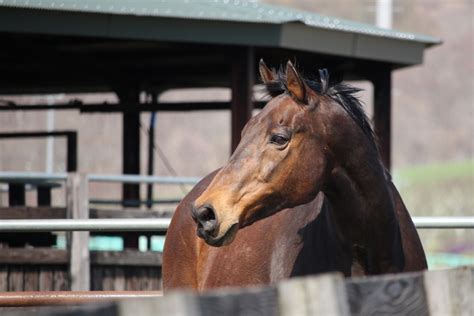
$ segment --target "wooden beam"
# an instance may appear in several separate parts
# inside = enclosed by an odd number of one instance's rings
[[[106,113],[115,112],[124,112],[133,107],[135,111],[144,112],[171,112],[192,111],[225,110],[231,109],[231,102],[169,102],[167,103],[145,104],[139,104],[135,103],[131,104],[112,104],[102,103],[84,104],[80,103],[76,105],[67,104],[45,105],[41,104],[35,105],[14,105],[0,106],[0,111],[44,111],[53,109],[54,110],[78,110],[82,113],[89,113],[102,112]],[[263,108],[267,102],[257,101],[253,103],[255,108]]]
[[[15,208],[7,207],[0,207],[0,219],[4,220],[5,219],[62,219],[66,218],[66,208],[50,207],[32,207],[24,206],[22,207],[13,207]]]
[[[383,163],[384,163],[386,168],[391,169],[391,69],[387,66],[383,67],[381,66],[372,74],[371,79],[374,89],[374,96],[373,100],[374,112],[374,117],[373,117],[375,132],[377,136],[378,140],[379,149]]]
[[[71,280],[71,290],[80,291],[85,291],[90,290],[90,265],[89,242],[89,232],[72,232],[67,236],[70,236],[68,246],[70,253],[70,261],[69,272]],[[75,173],[69,173],[66,184],[67,198],[67,208],[68,218],[79,219],[85,219],[89,218],[89,205],[88,184],[87,175]]]
[[[241,132],[246,123],[252,117],[253,103],[253,89],[255,73],[255,62],[254,49],[251,47],[245,47],[238,52],[232,63],[231,86],[232,92],[231,109],[232,113],[231,122],[231,151],[233,152],[239,143],[240,141]]]
[[[31,265],[65,265],[69,263],[69,255],[67,251],[62,249],[42,248],[33,248],[29,249],[21,248],[10,248],[6,249],[2,249],[0,252],[0,265],[18,265],[22,264]]]
[[[162,264],[162,252],[150,252],[152,251],[145,252],[134,250],[125,250],[123,251],[101,251],[91,252],[91,263],[95,265],[124,266],[143,266],[160,267]]]
[[[0,265],[67,265],[70,261],[70,257],[67,250],[61,249],[45,248],[33,248],[29,249],[21,248],[11,248],[3,249],[0,253]],[[90,264],[104,266],[133,266],[154,267],[159,268],[162,263],[162,253],[149,251],[145,252],[134,250],[125,250],[123,251],[94,251],[90,252]]]

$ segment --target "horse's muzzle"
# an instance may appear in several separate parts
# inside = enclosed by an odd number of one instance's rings
[[[200,207],[194,207],[192,211],[192,217],[197,224],[197,235],[206,241],[206,243],[212,246],[217,246],[217,247],[229,244],[234,238],[237,231],[239,227],[238,222],[232,225],[219,237],[219,228],[217,216],[213,206],[209,204],[206,204]]]

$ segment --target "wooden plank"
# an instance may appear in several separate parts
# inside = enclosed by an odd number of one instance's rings
[[[58,269],[55,269],[53,273],[54,284],[53,289],[55,291],[66,291],[70,290],[70,284],[69,273],[66,271]]]
[[[469,316],[474,315],[474,305],[473,301],[474,295],[474,266],[449,270],[429,271],[425,272],[423,276],[428,304],[429,313],[431,316],[458,315],[464,315]]]
[[[69,271],[71,279],[71,290],[80,291],[86,291],[90,289],[90,265],[89,242],[89,232],[74,232],[69,233],[70,239],[68,246],[70,250],[70,267]],[[78,219],[85,219],[89,218],[89,206],[88,183],[86,175],[74,173],[68,174],[66,187],[67,191],[67,210],[69,218]]]
[[[62,219],[66,218],[66,208],[50,207],[32,207],[25,206],[21,207],[0,207],[0,219]]]
[[[8,289],[8,266],[3,264],[0,264],[0,291],[7,291]]]
[[[24,267],[24,291],[38,291],[39,289],[39,268],[36,266],[27,266],[29,267]]]
[[[103,290],[103,273],[104,267],[100,266],[93,265],[91,268],[91,290],[94,291],[99,291]]]
[[[231,151],[233,152],[240,141],[241,132],[243,128],[252,115],[253,105],[253,91],[254,79],[256,71],[255,66],[255,60],[254,49],[250,47],[246,47],[239,50],[232,63],[232,75],[231,86],[232,92],[231,109],[232,113],[231,122]]]
[[[162,290],[162,271],[161,267],[151,267],[149,270],[149,278],[151,283],[150,286],[151,290]]]
[[[162,253],[158,252],[143,252],[136,250],[126,250],[122,251],[106,251],[102,252],[95,251],[91,252],[90,257],[92,264],[97,265],[103,265],[136,266],[161,266],[162,262]]]
[[[50,291],[54,290],[54,269],[59,269],[62,267],[60,266],[40,266],[39,277],[39,290],[42,291]],[[63,266],[63,269],[66,270],[66,266]]]
[[[115,210],[101,209],[95,209],[91,208],[90,211],[90,218],[163,218],[163,211],[149,210],[142,210],[132,209],[134,210],[126,209]]]
[[[19,266],[15,266],[13,267],[9,267],[8,282],[8,291],[23,291],[24,287],[23,286],[24,276],[23,271],[23,267]]]
[[[290,279],[290,280],[282,282],[278,285],[279,315],[283,316],[300,315],[325,315],[344,316],[349,315],[349,306],[347,302],[347,296],[344,284],[344,277],[340,274],[333,273],[324,275]]]
[[[279,309],[278,293],[276,287],[268,287],[264,288],[256,287],[245,287],[247,288],[221,289],[199,296],[198,303],[201,315],[284,315],[279,313],[278,307]],[[290,315],[299,315],[294,313]]]
[[[142,269],[141,268],[133,267],[128,267],[125,271],[125,284],[126,290],[131,291],[140,290],[140,286],[139,279],[137,271]]]
[[[410,274],[388,275],[365,278],[356,278],[346,282],[346,288],[348,296],[351,314],[356,315],[429,315],[427,305],[422,276],[419,272]]]
[[[114,272],[115,276],[114,283],[114,290],[118,291],[122,291],[126,289],[125,270],[127,268],[123,267],[114,267]]]
[[[114,267],[110,266],[105,266],[101,268],[103,269],[102,285],[102,290],[106,291],[110,291],[115,290],[114,286],[115,276],[115,271]]]
[[[126,301],[120,301],[117,303],[118,307],[118,315],[121,316],[137,315],[144,316],[169,315],[181,315],[194,316],[207,315],[200,312],[200,310],[197,296],[191,292],[181,291],[180,292],[168,293],[165,297],[158,299],[141,299]]]
[[[21,248],[8,248],[0,250],[0,264],[10,264],[39,265],[37,264],[46,265],[50,265],[67,264],[69,261],[69,256],[67,251],[62,249],[42,248],[33,248],[29,249]]]

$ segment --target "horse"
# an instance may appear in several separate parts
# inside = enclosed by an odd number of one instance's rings
[[[242,131],[241,141],[225,166],[211,173],[198,183],[180,203],[172,219],[166,238],[163,257],[163,285],[165,292],[172,289],[185,288],[202,291],[218,287],[271,284],[290,277],[337,271],[348,277],[425,270],[427,266],[424,250],[410,215],[380,158],[374,133],[356,95],[360,90],[342,82],[330,83],[328,70],[320,70],[317,79],[305,79],[289,61],[284,70],[269,69],[261,59],[259,66],[260,75],[271,99],[260,112],[249,120]]]

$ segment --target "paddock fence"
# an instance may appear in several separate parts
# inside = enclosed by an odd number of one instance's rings
[[[474,266],[454,269],[347,279],[337,273],[291,279],[266,287],[225,288],[200,294],[189,291],[175,291],[160,298],[160,293],[128,293],[124,292],[107,297],[112,293],[76,292],[60,293],[56,299],[51,293],[24,294],[18,293],[0,293],[0,311],[4,316],[31,315],[55,315],[72,316],[93,315],[102,316],[107,315],[114,316],[207,315],[211,316],[218,315],[278,315],[282,316],[319,315],[345,316],[352,315],[428,315],[434,316],[457,315],[472,315],[474,311],[472,299],[474,295],[473,286]],[[50,306],[63,304],[70,304],[66,306]]]

